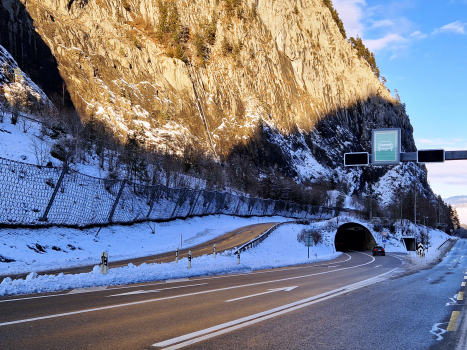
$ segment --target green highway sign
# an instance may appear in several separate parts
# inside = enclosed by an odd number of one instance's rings
[[[372,131],[372,164],[377,165],[395,165],[400,164],[401,142],[401,133],[400,129],[393,128],[391,129],[376,129]]]

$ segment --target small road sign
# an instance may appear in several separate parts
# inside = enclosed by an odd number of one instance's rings
[[[387,243],[387,238],[388,237],[384,236],[382,238],[382,243],[385,244]]]
[[[368,152],[355,152],[353,153],[345,153],[344,156],[344,165],[347,166],[365,166],[369,164],[369,156]]]
[[[424,254],[424,247],[422,243],[418,243],[417,248],[417,252],[418,254],[423,256]]]
[[[305,236],[305,246],[312,246],[314,245],[313,238],[312,236]]]
[[[445,153],[444,149],[436,149],[434,150],[418,150],[417,153],[417,162],[420,163],[441,163],[445,161]]]
[[[375,165],[393,165],[400,164],[400,160],[401,144],[400,140],[401,138],[401,133],[400,129],[377,129],[373,130],[372,135],[372,157],[373,155],[372,163]]]

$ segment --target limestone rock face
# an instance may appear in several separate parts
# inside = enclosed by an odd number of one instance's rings
[[[257,131],[258,125],[266,125],[286,137],[295,133],[312,133],[319,121],[355,106],[360,101],[375,97],[393,106],[397,104],[363,59],[358,58],[356,53],[342,36],[322,0],[242,0],[176,0],[172,1],[134,0],[4,0],[0,6],[8,25],[19,37],[24,29],[17,24],[13,26],[14,16],[23,10],[30,17],[25,26],[37,33],[50,50],[74,105],[84,119],[93,114],[104,120],[123,136],[131,130],[143,127],[150,143],[178,153],[191,144],[217,156],[228,155],[233,146],[248,142]],[[171,34],[158,35],[163,17],[162,8],[168,9],[169,16],[176,12],[176,28],[181,34],[180,46],[185,56],[177,57]],[[394,120],[388,124],[404,124],[408,120],[405,114],[389,112],[400,121]],[[214,39],[207,40],[207,26],[214,28]],[[199,49],[198,33],[202,38],[204,58]]]

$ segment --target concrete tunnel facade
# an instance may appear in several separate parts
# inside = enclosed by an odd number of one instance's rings
[[[348,222],[338,227],[334,241],[336,251],[341,251],[354,250],[359,251],[366,250],[370,250],[377,245],[376,241],[373,235],[369,229],[362,225],[357,223],[352,222]]]

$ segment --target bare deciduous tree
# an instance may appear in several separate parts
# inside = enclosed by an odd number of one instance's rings
[[[33,135],[28,139],[30,139],[30,143],[29,145],[31,150],[35,156],[36,158],[37,165],[41,166],[45,164],[47,161],[49,157],[50,153],[50,146],[46,140],[42,140],[38,137],[34,135]]]

